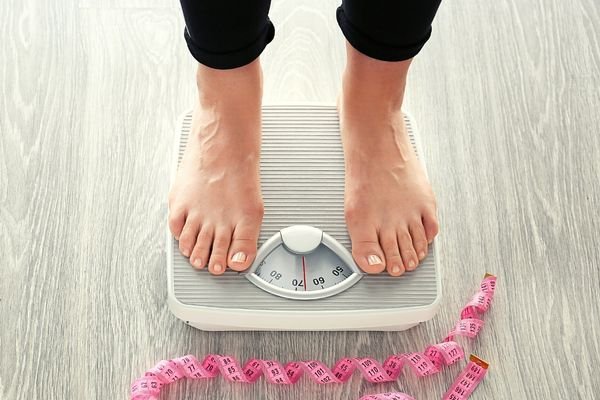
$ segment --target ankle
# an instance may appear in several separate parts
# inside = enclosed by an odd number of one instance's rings
[[[385,81],[381,76],[373,76],[357,73],[347,69],[343,72],[342,85],[342,97],[341,99],[343,108],[351,109],[355,112],[357,108],[369,113],[374,112],[395,112],[400,111],[403,103],[406,81],[398,79]]]
[[[342,78],[343,102],[347,106],[357,105],[361,107],[367,107],[373,110],[388,111],[399,111],[402,105],[409,67],[412,60],[393,62],[383,61],[371,58],[359,52],[347,43],[347,62]]]
[[[227,108],[232,105],[238,105],[246,111],[254,112],[260,109],[262,99],[263,87],[263,76],[261,66],[258,58],[245,66],[237,68],[221,70],[212,68],[199,64],[196,75],[199,102],[201,107],[219,108],[223,107]]]

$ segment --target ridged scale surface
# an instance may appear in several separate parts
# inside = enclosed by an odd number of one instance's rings
[[[338,116],[335,106],[263,106],[263,132],[261,162],[261,180],[263,197],[265,202],[265,214],[258,245],[286,226],[300,224],[316,226],[328,233],[350,250],[351,246],[343,215],[344,175],[344,161],[339,132]],[[173,259],[168,272],[172,276],[173,292],[177,300],[185,304],[221,308],[285,310],[310,310],[316,307],[320,310],[387,309],[431,305],[437,296],[435,256],[435,248],[431,246],[429,254],[418,269],[399,278],[393,278],[385,274],[364,276],[356,285],[344,292],[329,298],[312,301],[305,301],[284,299],[265,292],[251,284],[241,273],[228,271],[220,277],[210,276],[206,270],[198,271],[191,267],[187,259],[180,254],[176,241],[172,237],[169,244],[172,248]],[[191,113],[183,117],[178,155],[178,164],[183,154],[191,124]],[[414,125],[406,115],[405,120],[413,147],[420,154],[419,146],[415,136]]]

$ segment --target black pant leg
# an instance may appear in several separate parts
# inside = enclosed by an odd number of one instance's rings
[[[222,69],[236,68],[250,63],[260,55],[266,46],[274,37],[275,29],[268,16],[271,0],[180,0],[186,25],[184,36],[192,56],[200,63],[213,68]]]
[[[356,49],[367,56],[384,61],[400,61],[412,58],[419,52],[431,35],[431,24],[439,6],[441,0],[343,0],[336,13],[338,24],[349,43]]]

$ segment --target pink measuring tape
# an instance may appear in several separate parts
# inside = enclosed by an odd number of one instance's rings
[[[440,372],[444,366],[453,364],[465,357],[462,347],[453,340],[455,336],[475,337],[484,325],[480,315],[486,312],[490,305],[495,291],[496,277],[487,273],[480,285],[480,289],[461,310],[460,319],[443,341],[428,347],[421,353],[404,353],[389,356],[383,364],[370,357],[343,358],[331,369],[321,362],[316,360],[291,362],[284,366],[276,360],[251,359],[242,367],[234,357],[214,354],[208,355],[201,361],[191,355],[161,361],[133,383],[131,389],[131,400],[157,400],[163,386],[184,378],[193,379],[215,378],[219,373],[232,382],[254,383],[262,374],[270,383],[281,384],[295,384],[305,372],[315,382],[323,384],[345,382],[350,379],[355,370],[359,370],[365,380],[374,383],[395,381],[401,373],[404,365],[408,364],[416,376],[423,377]],[[488,363],[471,354],[470,360],[444,395],[443,400],[466,400],[484,377],[488,368]],[[359,400],[415,400],[409,395],[397,392],[362,396]]]

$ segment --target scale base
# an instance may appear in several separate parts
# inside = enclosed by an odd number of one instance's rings
[[[435,242],[430,246],[428,255],[416,270],[395,278],[387,274],[365,275],[352,287],[331,297],[315,300],[294,300],[273,295],[253,285],[243,274],[228,269],[222,276],[214,277],[205,270],[195,270],[186,258],[179,253],[178,243],[166,229],[167,257],[168,303],[172,312],[186,323],[199,329],[213,331],[238,330],[341,331],[355,330],[398,331],[407,329],[432,318],[438,310],[441,297],[441,287]],[[350,251],[351,245],[344,218],[344,159],[339,130],[338,114],[335,105],[309,105],[262,106],[261,186],[265,207],[265,212],[258,245],[262,244],[275,233],[290,225],[311,225],[327,233]],[[184,152],[191,123],[191,111],[183,116],[178,134],[179,140],[176,146],[176,162],[173,166],[173,177]],[[423,161],[414,123],[409,117],[404,116],[410,140],[419,158]]]
[[[229,325],[212,325],[202,321],[192,322],[194,321],[186,321],[188,325],[201,330],[208,331],[248,331],[249,329],[237,327]],[[409,329],[418,325],[420,323],[412,323],[408,324],[402,324],[386,327],[381,327],[381,326],[376,329],[369,328],[355,329],[350,329],[353,331],[403,331]],[[269,328],[254,328],[253,331],[271,331],[276,330]],[[294,331],[300,331],[303,329],[297,329]],[[311,331],[315,331],[319,329],[311,329]],[[277,330],[283,330],[282,328]]]

